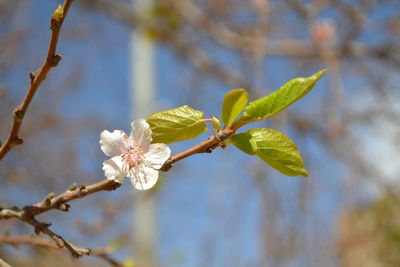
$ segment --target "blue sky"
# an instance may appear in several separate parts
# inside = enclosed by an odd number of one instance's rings
[[[266,221],[262,219],[269,207],[265,206],[260,192],[265,186],[277,195],[278,202],[282,207],[277,219],[278,224],[299,229],[304,232],[307,253],[296,254],[285,266],[311,266],[316,256],[312,249],[319,244],[325,244],[334,237],[336,216],[343,206],[342,178],[340,174],[345,168],[342,162],[328,153],[323,145],[319,144],[312,135],[301,137],[289,126],[283,126],[278,128],[293,139],[305,157],[305,163],[311,174],[310,178],[290,178],[279,174],[256,158],[243,154],[233,147],[224,150],[218,149],[212,154],[196,155],[176,164],[170,172],[166,173],[162,184],[156,194],[157,224],[156,257],[165,266],[219,266],[233,264],[240,266],[258,266],[263,256],[262,233],[260,229]],[[86,115],[100,118],[100,123],[82,134],[76,142],[83,171],[102,180],[101,163],[106,157],[102,155],[98,142],[98,134],[103,130],[121,129],[129,132],[130,119],[129,86],[130,76],[129,38],[130,30],[119,23],[102,16],[83,11],[73,6],[63,29],[58,50],[64,57],[58,67],[51,71],[46,82],[34,98],[44,99],[55,90],[63,90],[64,97],[60,105],[54,108],[69,122]],[[162,110],[190,104],[196,109],[204,111],[207,117],[218,116],[223,95],[232,88],[210,79],[196,83],[194,69],[179,59],[164,46],[157,46],[156,57],[156,101]],[[25,50],[23,55],[30,64],[23,64],[8,76],[5,82],[9,88],[19,88],[13,92],[20,97],[27,85],[27,73],[40,64],[47,48],[49,16],[56,6],[56,1],[46,0],[31,7],[24,21],[15,23],[16,27],[28,27],[42,33],[30,37],[24,44]],[[300,75],[309,75],[323,68],[323,65],[315,65],[313,69],[300,69],[290,61],[275,57],[265,60],[266,75],[264,86],[271,90],[276,89],[286,81]],[[64,236],[85,245],[104,246],[114,234],[120,234],[131,225],[130,204],[125,202],[124,208],[129,209],[115,222],[119,227],[89,241],[73,231],[73,226]],[[297,112],[311,114],[324,110],[320,101],[328,94],[328,80],[325,76],[311,93],[290,109]],[[143,194],[133,189],[128,181],[117,192],[101,193],[95,199],[103,198],[112,201],[132,201],[132,194]],[[299,208],[299,192],[305,187],[317,191],[310,207],[312,216],[306,217]],[[13,186],[7,194],[20,205],[39,201],[44,192],[28,195]],[[171,145],[173,155],[206,138],[212,132],[208,132],[197,139]],[[80,215],[78,201],[72,203],[74,215],[88,221],[98,218],[99,210]],[[59,213],[54,228],[62,231],[63,224],[72,225],[76,217],[66,217]],[[79,75],[79,80],[73,88],[53,87],[58,84],[62,85],[68,75]],[[378,9],[373,17],[380,18],[396,12],[385,7],[382,11]],[[361,37],[368,43],[383,37],[375,33]],[[216,55],[223,64],[230,64],[230,53]],[[266,179],[257,184],[252,171],[261,173]],[[74,182],[86,184],[94,181],[81,177]],[[121,250],[116,256],[127,257],[130,250]],[[197,98],[192,89],[196,85],[202,90]],[[58,190],[62,190],[71,181],[61,181]],[[346,77],[344,85],[350,87],[354,80]],[[269,122],[266,127],[273,127],[279,124]],[[265,127],[265,122],[253,127]],[[80,30],[72,34],[71,28]],[[298,33],[305,38],[308,33]],[[32,108],[39,102],[33,101]],[[335,16],[328,12],[325,16]],[[332,258],[329,263],[336,264]]]

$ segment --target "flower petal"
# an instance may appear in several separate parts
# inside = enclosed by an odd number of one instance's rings
[[[128,176],[128,172],[126,164],[123,163],[122,158],[121,156],[117,156],[103,162],[103,170],[107,179],[116,181],[117,182],[122,183],[123,179]]]
[[[127,136],[122,130],[114,130],[112,133],[106,130],[104,130],[100,135],[100,139],[99,143],[100,143],[102,151],[108,156],[113,157],[121,155],[126,149]]]
[[[171,152],[170,148],[165,144],[159,143],[155,144],[151,144],[148,152],[144,155],[144,160],[150,164],[146,164],[156,169],[159,169],[170,156]]]
[[[148,123],[143,119],[134,120],[131,124],[132,131],[130,137],[132,137],[134,141],[134,143],[141,146],[144,152],[148,151],[150,143],[151,143],[152,139],[152,132]]]
[[[132,169],[130,171],[130,176],[132,183],[136,189],[141,190],[146,190],[152,188],[156,183],[158,179],[158,171],[150,167],[143,166],[138,168]]]

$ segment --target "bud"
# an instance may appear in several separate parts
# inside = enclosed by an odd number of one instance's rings
[[[62,6],[60,4],[55,11],[54,14],[54,18],[57,20],[62,20],[64,15],[64,10]]]
[[[219,120],[215,117],[212,117],[212,120],[214,128],[215,131],[219,131],[221,128],[221,124]]]

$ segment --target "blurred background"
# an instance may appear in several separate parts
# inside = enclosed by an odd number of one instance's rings
[[[280,174],[257,158],[241,153],[233,146],[183,160],[162,176],[156,188],[148,192],[135,191],[128,180],[116,191],[99,193],[71,202],[71,212],[49,211],[37,219],[53,222],[52,230],[78,246],[107,250],[116,261],[130,266],[400,266],[400,151],[400,105],[400,2],[396,0],[153,0],[80,0],[74,2],[62,29],[58,52],[63,55],[62,63],[51,71],[32,102],[22,128],[25,143],[12,150],[0,163],[0,206],[22,206],[39,202],[50,192],[61,193],[73,183],[90,184],[105,178],[101,168],[106,156],[100,151],[99,134],[104,129],[130,131],[130,122],[155,112],[187,104],[205,112],[206,117],[219,116],[224,94],[231,89],[246,88],[252,99],[268,94],[292,78],[310,75],[325,68],[330,71],[305,98],[272,118],[253,126],[274,128],[288,135],[298,146],[310,174],[310,178],[288,177]],[[45,58],[50,34],[49,25],[50,16],[61,0],[15,1],[0,0],[0,139],[5,139],[12,123],[11,112],[21,101],[29,85],[29,72],[37,69]],[[33,245],[4,244],[0,248],[0,257],[14,266],[109,266],[105,260],[87,256],[74,261],[67,252]],[[16,220],[0,221],[0,237],[33,235],[32,227]],[[207,138],[212,130],[195,139],[171,145],[172,153],[176,154]]]

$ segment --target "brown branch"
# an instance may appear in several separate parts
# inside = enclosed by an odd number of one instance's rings
[[[225,140],[234,134],[236,130],[234,129],[228,128],[220,131],[206,140],[192,147],[187,150],[177,154],[166,161],[160,169],[162,171],[167,171],[171,169],[174,163],[195,154],[204,153],[210,153],[219,146],[223,146],[223,141]]]
[[[26,206],[21,209],[17,207],[5,208],[0,207],[0,220],[6,220],[12,218],[16,218],[29,223],[34,217],[51,209],[56,209],[67,212],[70,207],[68,203],[73,200],[87,196],[100,191],[111,191],[116,189],[122,185],[114,180],[105,179],[92,185],[80,185],[74,184],[67,190],[55,197],[53,192],[49,194],[40,202],[32,205]],[[235,133],[235,129],[228,128],[220,131],[210,137],[206,140],[168,159],[160,169],[162,171],[167,171],[171,168],[173,164],[192,155],[200,153],[210,153],[219,146],[223,146],[223,141]]]
[[[0,235],[0,244],[6,244],[14,246],[16,245],[23,244],[39,247],[48,248],[58,250],[59,247],[53,242],[51,242],[47,239],[41,237],[35,236],[27,236],[29,235],[18,236]],[[110,252],[106,249],[97,249],[95,250],[90,250],[90,256],[94,256],[100,258],[108,263],[112,266],[124,266],[116,260],[109,256]]]
[[[48,194],[41,202],[32,205],[26,206],[21,209],[17,207],[7,208],[0,207],[0,220],[7,220],[12,218],[16,218],[33,226],[36,234],[43,233],[47,235],[53,239],[59,248],[65,248],[69,250],[74,257],[79,257],[83,255],[90,255],[90,249],[80,248],[75,246],[58,235],[49,229],[52,223],[43,223],[36,220],[35,216],[52,209],[57,209],[65,212],[69,211],[70,206],[67,202],[93,194],[100,191],[109,191],[114,190],[121,186],[121,184],[113,180],[106,179],[89,186],[73,184],[69,189],[57,196],[53,193]],[[215,148],[224,146],[223,141],[225,140],[235,133],[236,129],[226,128],[217,132],[206,140],[168,159],[160,169],[162,171],[167,171],[171,169],[173,164],[192,155],[200,153],[211,153]]]
[[[70,207],[68,203],[73,200],[87,196],[100,191],[111,191],[116,189],[122,185],[114,180],[105,179],[92,185],[80,185],[74,184],[67,190],[55,197],[53,192],[49,194],[40,202],[32,205],[26,206],[21,209],[17,207],[5,208],[0,207],[0,220],[6,220],[12,218],[16,218],[29,223],[29,220],[40,214],[52,209],[56,209],[67,212]],[[210,153],[219,146],[223,146],[223,141],[232,135],[233,135],[236,129],[227,128],[220,131],[210,137],[206,140],[168,159],[160,169],[162,171],[166,171],[170,170],[173,164],[192,155],[200,153]]]
[[[43,223],[38,221],[34,218],[33,217],[25,221],[28,223],[33,226],[37,235],[41,233],[43,233],[47,235],[53,239],[58,247],[61,248],[66,248],[74,257],[78,258],[82,256],[83,255],[89,255],[90,253],[90,249],[78,247],[67,241],[64,238],[50,230],[51,223]]]
[[[57,209],[65,212],[69,211],[70,205],[69,207],[68,202],[74,200],[78,198],[82,198],[88,195],[101,191],[109,191],[114,190],[120,186],[121,184],[112,180],[105,179],[97,183],[88,186],[82,185],[79,186],[75,184],[73,185],[67,190],[56,197],[54,197],[54,193],[49,194],[44,200],[40,202],[33,205],[25,206],[24,208],[20,209],[16,207],[8,208],[0,208],[0,220],[4,220],[12,218],[17,218],[23,221],[28,221],[37,215],[52,209]]]
[[[19,134],[24,117],[33,98],[39,87],[45,79],[47,74],[53,67],[57,66],[61,59],[61,55],[57,55],[56,52],[61,27],[71,5],[73,0],[65,0],[63,7],[62,15],[54,13],[51,18],[50,24],[51,32],[51,36],[48,50],[46,58],[41,67],[34,73],[30,72],[30,77],[31,81],[30,86],[25,96],[20,105],[15,108],[13,112],[13,117],[14,121],[7,138],[0,148],[0,160],[15,146],[23,143],[23,138]]]
[[[56,197],[54,197],[54,193],[49,194],[44,200],[36,204],[24,207],[25,208],[20,209],[16,207],[8,208],[0,208],[0,220],[4,220],[12,218],[16,218],[33,226],[36,234],[43,233],[47,235],[53,239],[59,248],[63,248],[64,247],[71,252],[74,257],[79,257],[83,255],[89,255],[91,250],[84,248],[80,248],[67,241],[49,229],[50,223],[42,223],[37,221],[34,217],[35,216],[51,209],[58,209],[64,211],[68,211],[70,206],[66,203],[77,198],[82,198],[88,195],[101,191],[106,191],[113,190],[119,187],[121,184],[111,180],[104,180],[88,186],[83,185],[79,186],[75,184],[71,186],[72,187]]]

